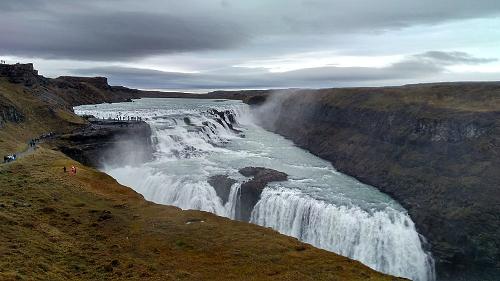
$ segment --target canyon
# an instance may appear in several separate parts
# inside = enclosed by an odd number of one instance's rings
[[[500,82],[420,84],[397,87],[295,90],[219,91],[203,95],[143,91],[108,85],[106,78],[61,77],[53,79],[42,77],[29,65],[0,66],[4,98],[0,99],[0,151],[6,153],[20,146],[19,140],[28,140],[30,136],[52,130],[63,136],[64,144],[58,149],[91,166],[99,166],[83,157],[81,151],[100,142],[103,124],[94,124],[73,114],[72,106],[116,102],[129,102],[141,98],[194,98],[242,100],[251,105],[259,117],[260,125],[291,140],[298,146],[332,163],[336,169],[378,189],[392,197],[407,210],[418,230],[427,240],[429,249],[435,258],[438,280],[489,280],[500,274],[500,186]],[[116,124],[104,138],[111,147],[115,144],[114,136],[128,130]],[[227,192],[227,185],[231,185],[231,178],[214,178],[214,185],[222,184],[221,193]],[[141,139],[150,134],[147,128],[138,125]],[[98,146],[87,159],[98,159]],[[79,142],[76,148],[67,141]],[[20,104],[19,97],[27,100]]]

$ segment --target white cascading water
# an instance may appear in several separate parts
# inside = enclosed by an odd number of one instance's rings
[[[433,273],[427,269],[432,267],[432,260],[426,255],[422,253],[419,236],[410,218],[404,213],[389,209],[369,213],[357,207],[338,206],[313,199],[296,191],[283,188],[273,189],[264,189],[260,200],[255,207],[252,213],[251,222],[272,228],[284,234],[295,237],[303,241],[324,249],[329,250],[360,261],[369,266],[383,272],[391,272],[397,275],[412,277],[418,280],[429,280],[433,278]]]
[[[201,210],[235,219],[241,185],[247,179],[238,173],[238,169],[250,166],[263,166],[289,174],[289,181],[273,183],[264,189],[260,200],[252,211],[251,222],[268,227],[316,246],[358,260],[379,271],[420,281],[435,280],[432,256],[423,249],[422,240],[406,211],[393,200],[376,189],[338,172],[327,162],[295,146],[289,141],[275,134],[265,131],[254,123],[249,108],[240,102],[226,101],[172,99],[143,99],[132,103],[108,104],[75,107],[77,114],[88,114],[103,118],[120,116],[126,119],[130,116],[140,116],[150,124],[153,132],[152,140],[155,146],[155,160],[145,164],[127,163],[119,167],[108,167],[104,170],[122,183],[133,188],[147,199],[156,203],[176,206],[185,209]],[[226,175],[237,181],[231,187],[227,202],[223,201],[207,181],[213,175]],[[227,111],[236,119],[234,129],[230,127],[231,122],[229,114],[217,115],[211,109],[216,109],[220,112]]]

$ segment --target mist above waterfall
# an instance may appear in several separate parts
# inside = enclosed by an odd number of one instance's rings
[[[376,189],[338,172],[327,162],[295,146],[289,141],[280,136],[262,129],[256,121],[255,114],[261,119],[270,117],[264,111],[252,112],[248,106],[236,101],[215,102],[208,100],[158,99],[145,99],[130,103],[76,107],[76,113],[104,116],[118,112],[143,117],[151,127],[155,159],[142,165],[107,166],[104,170],[123,184],[130,186],[153,202],[189,209],[201,210],[234,219],[238,210],[242,183],[249,180],[237,171],[242,168],[253,166],[265,167],[289,174],[289,180],[270,184],[264,190],[251,215],[251,222],[272,228],[284,234],[292,236],[321,248],[356,259],[379,271],[416,280],[434,280],[433,258],[423,249],[422,241],[406,211],[396,202]],[[231,187],[227,202],[223,202],[209,182],[209,177],[221,174],[235,180]],[[274,102],[280,103],[279,94]]]

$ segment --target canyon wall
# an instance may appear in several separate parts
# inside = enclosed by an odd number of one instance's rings
[[[257,110],[263,126],[292,140],[298,145],[331,162],[337,169],[377,188],[393,197],[406,208],[418,227],[419,232],[427,238],[437,262],[437,269],[440,279],[469,280],[498,276],[500,254],[500,83],[459,83],[447,84],[413,85],[403,87],[285,91],[271,95]]]

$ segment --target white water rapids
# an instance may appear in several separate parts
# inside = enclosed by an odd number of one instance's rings
[[[396,202],[376,189],[338,172],[327,162],[295,146],[289,141],[256,125],[250,109],[239,101],[190,100],[182,99],[143,99],[128,103],[88,105],[75,108],[75,113],[93,115],[100,118],[140,116],[149,123],[152,129],[155,148],[155,159],[147,163],[125,163],[119,167],[106,167],[105,171],[120,182],[133,188],[148,200],[161,204],[172,205],[182,208],[208,211],[221,216],[235,218],[241,183],[249,179],[238,173],[238,169],[249,166],[266,167],[289,174],[289,181],[268,184],[251,214],[251,222],[268,227],[316,246],[360,261],[370,267],[386,273],[421,281],[435,280],[432,256],[423,249],[422,240],[406,211]],[[237,181],[231,188],[228,200],[225,204],[207,180],[213,175],[226,175]],[[223,116],[224,123],[210,109],[231,112]],[[231,115],[235,120],[235,130],[230,129]]]

